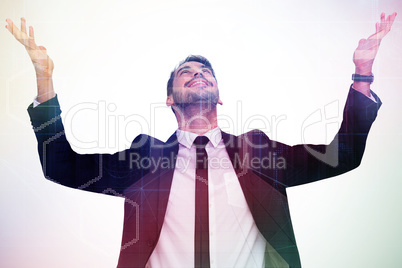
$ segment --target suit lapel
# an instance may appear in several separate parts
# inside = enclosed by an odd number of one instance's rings
[[[165,144],[153,142],[150,146],[150,152],[148,157],[161,161],[151,168],[153,169],[137,182],[130,186],[125,192],[125,224],[123,237],[124,241],[122,248],[123,249],[129,245],[133,244],[140,239],[145,240],[151,244],[155,243],[159,239],[159,235],[162,227],[167,207],[171,185],[173,177],[178,150],[178,144],[175,132]]]
[[[158,231],[159,235],[161,230],[166,212],[170,191],[174,173],[176,160],[177,158],[179,146],[175,131],[170,137],[164,145],[162,153],[163,159],[169,159],[169,167],[166,171],[166,169],[159,168],[159,181],[158,179],[159,184],[157,198],[158,200],[157,214],[158,216],[157,220],[158,224]]]
[[[270,183],[270,180],[266,180],[257,175],[249,166],[248,162],[254,155],[249,145],[251,138],[244,135],[238,137],[222,132],[222,137],[226,147],[228,154],[238,178],[247,203],[256,224],[258,228],[270,245],[285,259],[287,263],[296,267],[300,266],[298,254],[289,212],[287,197],[279,189]]]

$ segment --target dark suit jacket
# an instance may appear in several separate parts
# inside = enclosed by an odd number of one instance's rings
[[[65,137],[63,125],[60,118],[61,111],[56,97],[32,109],[31,105],[28,109],[38,142],[38,150],[45,178],[69,187],[118,196],[125,198],[124,224],[121,250],[118,267],[144,267],[157,243],[165,216],[178,150],[178,143],[175,133],[165,143],[147,135],[140,135],[135,138],[130,149],[114,154],[78,154],[73,151]],[[377,103],[373,102],[365,96],[351,89],[344,109],[342,126],[330,145],[300,145],[290,146],[270,140],[263,132],[255,130],[236,137],[232,135],[222,132],[222,136],[248,205],[258,228],[265,238],[291,267],[301,267],[300,260],[291,221],[286,193],[286,187],[312,182],[344,173],[358,166],[362,158],[368,132],[376,116],[381,103],[374,93]],[[142,161],[141,169],[137,164]]]

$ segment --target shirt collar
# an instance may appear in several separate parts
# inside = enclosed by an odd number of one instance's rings
[[[177,138],[179,143],[188,148],[190,148],[192,145],[194,141],[199,135],[196,134],[191,132],[185,131],[178,129],[176,132]],[[211,144],[216,148],[221,140],[222,140],[222,135],[221,131],[219,127],[217,127],[203,134],[202,136],[205,136],[209,138]]]

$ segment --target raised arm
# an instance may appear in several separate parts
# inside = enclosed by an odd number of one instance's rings
[[[21,18],[21,30],[16,26],[11,19],[6,19],[7,24],[6,27],[13,36],[24,46],[28,53],[31,59],[35,69],[37,81],[37,98],[38,102],[42,103],[54,97],[55,95],[53,86],[52,75],[54,67],[53,61],[47,54],[46,48],[42,46],[38,46],[35,42],[34,34],[34,30],[32,26],[29,27],[29,35],[27,34],[26,27],[26,22],[25,18]]]
[[[353,61],[355,65],[355,74],[370,76],[372,72],[373,63],[377,53],[382,40],[387,34],[391,29],[393,23],[397,14],[398,13],[394,12],[385,19],[385,13],[382,12],[380,22],[376,22],[376,32],[366,39],[361,39],[354,53],[353,57]],[[359,82],[355,81],[353,84],[353,88],[367,96],[370,96],[370,82]]]
[[[287,186],[297,185],[322,179],[338,175],[357,167],[360,163],[365,149],[368,133],[381,105],[380,99],[373,93],[376,103],[365,97],[362,94],[368,97],[372,96],[370,89],[370,82],[354,81],[353,86],[354,90],[350,90],[343,114],[343,119],[341,127],[334,139],[329,145],[297,145],[290,148],[284,148],[288,158],[287,176],[285,182]],[[382,40],[386,36],[390,30],[397,14],[395,12],[387,17],[382,12],[380,22],[376,23],[376,32],[366,39],[361,39],[358,46],[353,55],[353,61],[355,65],[355,74],[366,76],[372,75],[372,69],[375,58]]]
[[[350,89],[343,113],[343,120],[340,129],[331,143],[327,145],[303,144],[292,146],[272,141],[263,132],[255,131],[248,134],[253,141],[253,151],[252,155],[262,159],[260,165],[253,168],[254,172],[265,178],[270,183],[284,194],[287,194],[284,188],[303,184],[335,176],[349,171],[360,165],[363,155],[369,131],[377,115],[377,112],[381,105],[381,101],[370,89],[370,82],[359,82],[355,81],[353,85],[354,89]],[[381,41],[390,30],[395,18],[396,12],[386,18],[383,12],[380,22],[376,24],[376,32],[367,39],[361,39],[353,57],[356,68],[356,74],[367,76],[371,75],[373,63]],[[263,158],[267,159],[266,163],[278,163],[271,166],[263,164]],[[377,102],[370,100],[371,95]]]
[[[372,95],[370,88],[370,82],[355,81],[352,86],[357,92],[350,90],[343,114],[343,119],[341,127],[334,139],[329,145],[297,145],[292,147],[288,150],[282,149],[287,152],[287,157],[289,165],[287,168],[287,177],[285,181],[286,185],[297,185],[322,179],[338,175],[357,167],[360,163],[365,149],[368,133],[381,105],[380,99],[373,93],[376,103],[360,94],[361,93],[368,97]],[[380,22],[376,23],[376,32],[366,39],[361,39],[358,46],[353,55],[353,61],[355,65],[355,74],[367,76],[372,75],[372,69],[375,58],[382,40],[386,36],[390,30],[397,14],[395,12],[386,17],[382,12]]]
[[[52,76],[54,65],[45,48],[35,43],[33,27],[29,27],[29,36],[26,31],[26,20],[21,18],[21,30],[8,18],[6,27],[13,35],[26,49],[33,63],[37,77],[38,91],[37,100],[42,104],[34,108],[32,104],[28,109],[31,121],[38,143],[38,151],[44,174],[47,179],[69,187],[95,192],[121,196],[126,188],[150,171],[151,167],[144,167],[137,164],[144,158],[148,158],[151,153],[149,136],[140,135],[134,140],[130,149],[114,154],[77,154],[71,147],[66,137],[61,117],[61,110],[53,89]]]

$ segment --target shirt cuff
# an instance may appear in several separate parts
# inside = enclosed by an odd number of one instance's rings
[[[33,101],[33,108],[34,108],[41,104],[37,99],[36,97]]]

